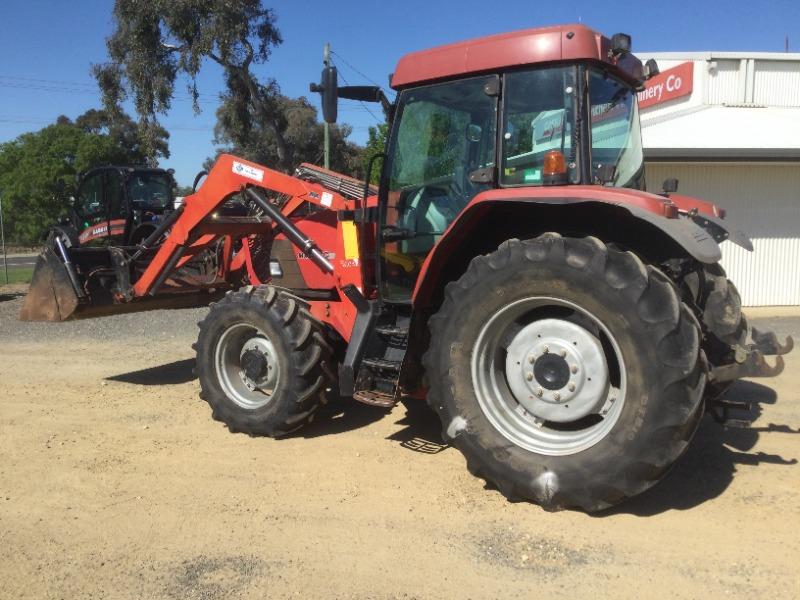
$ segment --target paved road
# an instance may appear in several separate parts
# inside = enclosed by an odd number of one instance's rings
[[[8,266],[9,270],[16,268],[22,268],[33,267],[36,263],[37,255],[23,255],[19,256],[11,256],[7,257]],[[5,265],[2,255],[0,255],[0,269],[3,269]]]

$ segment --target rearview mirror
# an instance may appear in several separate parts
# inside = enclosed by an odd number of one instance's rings
[[[650,58],[652,59],[647,60],[644,66],[644,74],[646,79],[649,79],[659,74],[660,70],[656,61],[657,60]]]
[[[381,88],[377,86],[338,86],[338,76],[336,67],[326,67],[322,72],[320,84],[309,84],[310,92],[321,94],[322,111],[325,122],[331,124],[336,122],[338,114],[338,98],[365,102],[376,102],[381,104],[387,120],[391,121],[394,109],[394,105],[389,100]]]
[[[338,73],[336,67],[330,66],[323,69],[319,85],[312,83],[309,88],[311,92],[320,93],[323,116],[325,122],[331,124],[336,122],[338,115]]]

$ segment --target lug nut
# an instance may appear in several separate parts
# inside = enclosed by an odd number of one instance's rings
[[[544,392],[542,388],[540,388],[536,391],[536,395],[539,397],[542,397]]]
[[[564,350],[562,349],[559,354],[562,358],[566,357],[566,350]]]
[[[576,374],[578,371],[578,367],[575,365],[574,364],[571,368],[571,372],[574,374]]]
[[[561,398],[559,393],[557,392],[556,391],[553,395],[553,399],[556,401],[560,401]]]
[[[526,374],[526,380],[528,381],[532,381],[534,376],[532,372],[530,372]]]
[[[528,362],[531,364],[534,364],[536,358],[535,355],[531,354],[528,358]]]
[[[546,344],[543,348],[543,352],[545,353],[549,353],[549,346],[547,345]]]
[[[568,388],[570,392],[574,392],[576,388],[575,384],[571,382],[570,381]]]

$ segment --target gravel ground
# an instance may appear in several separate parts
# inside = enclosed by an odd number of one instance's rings
[[[17,322],[23,287],[0,289],[0,577],[2,598],[154,598],[177,599],[258,598],[573,598],[577,597],[652,598],[797,598],[800,582],[797,559],[800,554],[800,352],[788,355],[786,371],[777,379],[737,382],[730,397],[753,403],[750,429],[726,429],[706,418],[688,451],[665,480],[646,493],[610,511],[591,516],[576,512],[547,513],[532,504],[510,503],[467,472],[461,454],[441,443],[437,418],[423,403],[410,401],[387,411],[347,401],[331,404],[312,425],[281,441],[232,434],[211,419],[207,405],[198,399],[191,348],[204,309],[157,311],[58,324]],[[770,317],[761,309],[753,323],[800,339],[800,316]]]

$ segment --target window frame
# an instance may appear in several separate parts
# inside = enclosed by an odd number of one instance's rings
[[[571,68],[575,69],[575,76],[576,88],[572,107],[574,127],[580,130],[579,144],[575,149],[576,172],[577,176],[575,180],[570,180],[567,185],[580,185],[586,181],[584,164],[587,157],[585,127],[588,97],[588,88],[586,84],[587,70],[587,64],[572,62],[554,63],[538,65],[533,67],[529,65],[519,68],[501,72],[502,92],[499,99],[496,152],[495,162],[497,171],[496,176],[497,187],[501,189],[511,189],[525,187],[549,187],[541,184],[522,183],[504,183],[503,178],[503,165],[505,161],[503,154],[504,130],[506,124],[508,77],[522,73],[545,70],[546,69]],[[582,115],[578,109],[578,97],[583,98],[584,110]]]

